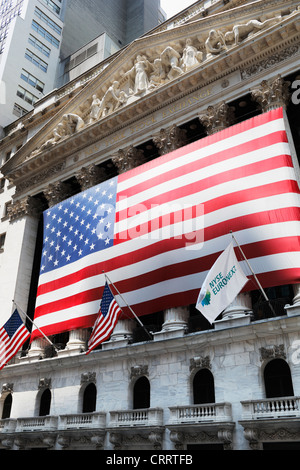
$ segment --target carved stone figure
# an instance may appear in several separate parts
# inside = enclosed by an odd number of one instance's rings
[[[169,68],[169,71],[167,76],[169,80],[171,80],[182,74],[183,72],[179,65],[179,62],[181,57],[179,53],[170,46],[169,46],[165,48],[165,49],[161,54],[161,58],[162,62],[165,66]]]
[[[67,135],[71,135],[77,132],[82,129],[85,125],[83,119],[77,115],[76,114],[68,113],[70,114],[65,114],[62,119],[62,123],[66,126],[66,133]]]
[[[197,50],[192,44],[192,41],[189,37],[186,41],[186,45],[183,51],[183,53],[182,57],[180,61],[180,64],[183,71],[186,72],[195,67],[202,61],[203,57],[203,53]]]
[[[120,90],[119,86],[120,86],[118,81],[114,81],[108,89],[102,98],[100,107],[98,111],[98,115],[96,119],[99,119],[106,116],[110,114],[117,109],[126,102],[127,98],[126,93]]]
[[[133,88],[133,94],[138,95],[147,91],[149,87],[150,83],[149,84],[148,74],[153,70],[151,65],[145,56],[139,55],[136,58],[134,66],[124,75],[128,76],[130,78],[134,77],[134,83]]]
[[[156,58],[153,63],[153,72],[150,76],[150,84],[149,89],[162,85],[166,80],[167,77],[164,65],[163,64],[161,59],[157,58]]]
[[[250,21],[245,24],[237,25],[234,26],[232,31],[225,33],[225,40],[227,44],[235,43],[237,45],[250,36],[258,31],[273,25],[281,21],[283,17],[280,15],[273,18],[268,19],[262,22],[255,19]]]
[[[91,106],[90,117],[90,124],[98,119],[101,105],[101,100],[96,96],[98,95],[93,95],[93,98]]]
[[[211,55],[216,55],[228,49],[227,48],[225,43],[225,39],[223,35],[220,31],[215,30],[211,30],[207,39],[205,43],[206,51],[208,55],[208,59]]]

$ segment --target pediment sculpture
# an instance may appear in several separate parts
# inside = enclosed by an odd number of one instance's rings
[[[268,28],[280,23],[288,17],[300,12],[299,6],[293,11],[277,12],[273,17],[262,20],[261,18],[249,20],[244,23],[237,24],[221,30],[215,29],[210,30],[206,39],[201,43],[198,37],[199,46],[195,45],[196,39],[187,38],[180,50],[168,44],[156,58],[153,53],[151,58],[151,49],[146,53],[140,53],[135,56],[133,64],[118,80],[114,80],[103,94],[93,94],[84,107],[76,113],[65,114],[45,142],[31,153],[30,158],[50,148],[86,127],[108,116],[124,106],[137,100],[170,81],[211,60],[215,57],[239,45],[251,37]]]

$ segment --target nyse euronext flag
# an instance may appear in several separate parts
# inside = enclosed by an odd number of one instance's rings
[[[240,266],[235,254],[232,243],[230,243],[223,253],[218,258],[210,270],[201,288],[197,302],[196,307],[211,324],[217,317],[234,299],[243,288],[248,281],[248,279]]]

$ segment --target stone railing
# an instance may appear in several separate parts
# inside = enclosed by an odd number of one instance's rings
[[[254,420],[272,418],[297,417],[300,417],[300,397],[295,397],[286,397],[272,398],[257,400],[245,401],[241,402],[242,406],[242,420]]]
[[[223,422],[227,422],[232,420],[231,403],[213,403],[211,404],[202,404],[183,406],[169,407],[170,411],[170,419],[169,424],[173,425],[178,424],[185,423],[189,423],[216,422],[214,423]]]
[[[163,410],[159,408],[149,408],[147,409],[140,409],[123,411],[114,411],[110,412],[110,427],[131,426],[163,426]]]
[[[30,417],[14,419],[8,419],[0,420],[0,433],[14,433],[12,432],[21,433],[26,432],[67,430],[72,429],[104,429],[106,425],[106,413],[96,413],[89,413],[54,416],[34,417]]]
[[[62,415],[60,416],[59,429],[63,430],[70,429],[77,429],[82,428],[86,429],[105,428],[106,422],[106,413],[101,413],[94,412],[96,413],[86,413],[78,414]]]

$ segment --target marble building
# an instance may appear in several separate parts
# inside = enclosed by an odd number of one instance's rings
[[[299,184],[300,127],[298,118],[300,98],[300,13],[297,1],[200,0],[181,14],[133,42],[109,59],[37,102],[33,110],[5,129],[0,145],[1,166],[0,285],[1,315],[11,315],[13,299],[32,319],[34,310],[42,245],[41,223],[43,210],[104,180],[252,117],[282,106],[296,177]],[[134,320],[120,320],[109,341],[89,355],[85,355],[90,329],[74,330],[51,337],[54,349],[41,337],[28,344],[0,373],[0,449],[99,450],[201,450],[296,449],[300,447],[300,338],[300,284],[284,285],[277,284],[267,289],[274,311],[273,315],[255,287],[253,291],[240,294],[212,326],[190,305],[166,309],[141,318],[152,336],[151,341]],[[143,73],[134,73],[143,65]]]

